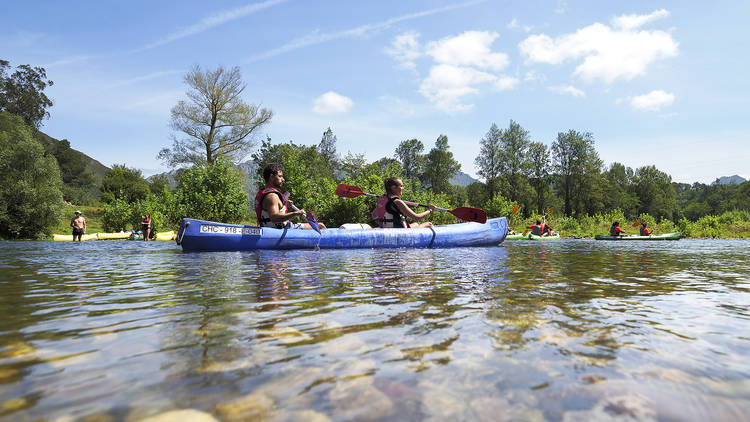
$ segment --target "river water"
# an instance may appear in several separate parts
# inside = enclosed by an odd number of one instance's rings
[[[163,420],[363,420],[386,421],[423,420],[549,421],[616,420],[669,421],[750,420],[750,241],[684,239],[676,242],[611,242],[574,239],[548,242],[508,241],[499,247],[426,250],[269,251],[233,253],[184,253],[172,242],[89,241],[85,242],[0,242],[0,419],[15,421],[132,421],[154,416]]]

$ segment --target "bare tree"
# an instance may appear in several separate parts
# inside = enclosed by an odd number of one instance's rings
[[[238,66],[228,70],[220,66],[215,70],[202,70],[197,64],[183,79],[190,89],[186,93],[188,100],[181,100],[172,108],[170,126],[182,136],[172,135],[173,147],[160,150],[158,157],[172,168],[184,164],[213,164],[217,159],[222,158],[234,163],[241,161],[250,151],[255,144],[261,127],[271,121],[273,111],[254,105],[245,103],[240,97],[245,88]]]

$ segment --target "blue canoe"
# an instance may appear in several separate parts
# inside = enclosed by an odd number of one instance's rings
[[[186,251],[236,251],[266,249],[313,249],[317,247],[322,249],[379,248],[438,248],[484,246],[494,246],[500,244],[505,238],[508,230],[506,217],[502,217],[488,220],[485,224],[472,222],[413,229],[328,229],[319,234],[312,230],[263,228],[259,227],[220,223],[187,218],[183,219],[175,241]]]

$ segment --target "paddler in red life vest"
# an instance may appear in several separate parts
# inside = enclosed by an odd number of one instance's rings
[[[428,222],[413,224],[410,225],[406,220],[406,216],[411,219],[417,221],[431,214],[435,208],[435,205],[429,204],[428,209],[420,213],[416,213],[400,198],[403,192],[404,185],[401,179],[393,177],[385,180],[384,184],[386,195],[379,196],[376,208],[373,212],[373,217],[378,220],[379,227],[384,228],[412,228],[433,227],[432,222]]]
[[[617,221],[615,221],[610,228],[610,236],[622,236],[624,232],[624,230],[620,227],[620,223]]]
[[[306,213],[303,209],[292,211],[287,211],[287,203],[283,203],[283,195],[280,190],[284,182],[284,169],[283,165],[276,163],[270,163],[263,169],[263,176],[266,183],[266,186],[258,191],[255,198],[254,204],[258,225],[262,227],[297,229],[312,229],[308,223],[294,223],[290,220],[296,216],[301,216]],[[324,224],[319,223],[320,230],[326,228]]]
[[[642,222],[641,224],[640,231],[640,235],[643,236],[649,236],[651,235],[651,231],[647,228],[647,224],[646,222]]]
[[[535,224],[527,226],[527,229],[532,229],[531,233],[534,235],[538,236],[542,236],[545,232],[545,228],[546,218],[542,216],[542,219],[537,219],[535,223]]]

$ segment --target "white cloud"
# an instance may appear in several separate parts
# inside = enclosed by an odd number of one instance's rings
[[[469,104],[462,104],[461,99],[466,96],[480,92],[474,85],[497,81],[497,76],[468,67],[463,67],[445,64],[439,64],[431,68],[429,76],[423,81],[420,87],[419,92],[435,104],[436,107],[447,112],[461,112],[470,110],[474,105]]]
[[[508,90],[515,88],[521,81],[517,78],[504,75],[500,75],[493,83],[496,89],[501,91]]]
[[[416,65],[415,60],[419,58],[422,54],[420,44],[418,40],[419,34],[414,31],[410,31],[397,36],[392,42],[390,46],[385,49],[386,53],[399,63],[399,67],[412,70],[416,70]]]
[[[637,15],[633,14],[629,15],[623,15],[616,17],[611,20],[613,27],[624,30],[633,30],[638,28],[649,22],[650,22],[667,17],[671,14],[665,9],[661,9],[647,15]]]
[[[448,64],[458,66],[473,66],[481,69],[496,70],[501,70],[507,66],[509,62],[508,55],[503,53],[495,53],[491,51],[490,46],[499,35],[495,32],[477,31],[467,31],[462,34],[454,37],[448,37],[428,44],[426,48],[427,54],[433,57],[436,62],[440,64]]]
[[[333,91],[329,91],[316,98],[313,102],[313,112],[320,114],[335,114],[344,113],[350,110],[353,106],[353,101],[349,98]]]
[[[513,18],[506,26],[506,28],[510,29],[514,29],[519,28],[520,25],[519,24],[516,18]]]
[[[467,31],[461,34],[426,43],[422,53],[417,38],[418,34],[412,32],[399,35],[392,42],[390,47],[386,50],[403,68],[416,69],[415,58],[425,55],[431,57],[434,62],[427,77],[420,83],[419,92],[439,109],[449,113],[464,112],[469,110],[474,106],[464,101],[469,96],[479,94],[481,85],[488,85],[496,91],[502,91],[512,89],[520,83],[520,79],[498,73],[509,64],[508,54],[491,51],[491,45],[498,36],[496,32],[476,31]]]
[[[560,94],[567,94],[571,95],[575,97],[585,97],[585,92],[571,85],[559,85],[561,86],[555,86],[549,87],[550,91]]]
[[[657,11],[649,15],[630,15],[614,18],[617,29],[598,23],[579,29],[574,33],[552,38],[544,34],[530,36],[518,44],[522,55],[526,56],[526,64],[537,63],[559,64],[569,60],[583,59],[573,73],[585,81],[601,80],[609,84],[619,78],[630,80],[645,73],[648,66],[656,60],[677,56],[678,44],[669,33],[658,30],[635,30],[641,25],[664,16],[667,11]]]
[[[664,107],[671,106],[674,102],[675,96],[662,90],[654,90],[647,94],[631,97],[630,102],[631,106],[639,110],[654,111],[658,111]]]
[[[533,70],[530,70],[525,73],[524,77],[524,81],[527,82],[539,81],[543,81],[547,80],[545,75]]]

